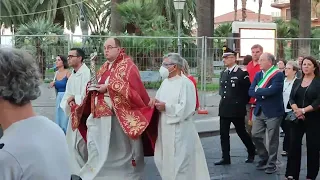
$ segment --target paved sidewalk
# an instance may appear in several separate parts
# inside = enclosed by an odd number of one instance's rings
[[[284,179],[287,158],[280,155],[280,151],[279,152],[278,164],[279,170],[277,173],[269,175],[264,173],[263,171],[259,171],[255,169],[255,164],[243,163],[247,155],[245,148],[238,136],[234,134],[230,135],[231,145],[231,158],[232,164],[227,166],[214,166],[214,162],[219,160],[221,156],[220,141],[219,136],[203,138],[201,139],[205,153],[208,166],[210,172],[211,180],[280,180]],[[147,180],[161,180],[155,166],[152,158],[147,158],[145,172]],[[302,146],[303,149],[302,154],[303,154],[302,159],[300,177],[301,180],[305,179],[306,173],[306,153],[305,142]],[[258,160],[258,156],[256,156],[255,162],[259,161]],[[280,145],[279,150],[283,149]],[[316,180],[320,180],[319,176]],[[281,144],[283,139],[281,138]]]

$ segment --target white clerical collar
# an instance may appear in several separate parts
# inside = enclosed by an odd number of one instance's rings
[[[73,70],[72,72],[73,74],[77,74],[77,75],[82,73],[86,67],[87,67],[85,63],[83,63],[79,69],[78,70],[78,71]]]

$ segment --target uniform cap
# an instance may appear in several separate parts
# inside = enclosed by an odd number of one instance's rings
[[[231,49],[226,46],[223,46],[223,56],[222,57],[224,58],[230,55],[235,55],[235,57],[237,53]]]

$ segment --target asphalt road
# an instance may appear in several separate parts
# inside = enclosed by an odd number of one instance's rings
[[[231,148],[232,164],[228,166],[214,166],[214,162],[220,159],[221,155],[220,142],[220,137],[216,136],[201,138],[201,140],[205,153],[208,166],[212,180],[275,180],[284,179],[284,176],[286,164],[286,158],[279,156],[278,159],[278,165],[279,169],[278,173],[270,175],[266,175],[264,172],[255,170],[254,164],[249,164],[243,163],[247,155],[245,148],[238,136],[235,134],[230,135],[231,144]],[[55,109],[55,98],[54,90],[47,88],[47,85],[42,85],[41,87],[42,93],[41,97],[34,101],[33,104],[35,110],[38,114],[46,116],[50,118],[50,119],[54,119]],[[205,93],[205,104],[209,107],[207,107],[209,114],[207,115],[196,115],[195,120],[211,118],[217,116],[217,108],[220,98],[217,94],[213,93]],[[161,180],[161,179],[153,161],[153,157],[149,157],[145,159],[146,166],[145,167],[145,176],[146,180]],[[301,172],[301,179],[305,179],[306,173],[306,152],[305,143],[303,143],[302,159]],[[154,96],[156,91],[151,90],[147,92],[149,92],[150,96]],[[279,147],[279,152],[281,152],[282,146]],[[317,180],[320,180],[318,177]]]

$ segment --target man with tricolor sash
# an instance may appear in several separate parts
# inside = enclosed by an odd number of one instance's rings
[[[272,54],[268,53],[263,53],[260,57],[259,62],[261,71],[256,74],[254,79],[249,89],[249,95],[255,99],[256,106],[254,110],[254,114],[252,128],[252,139],[256,147],[260,160],[257,166],[257,170],[265,170],[265,173],[271,174],[277,171],[277,167],[276,165],[279,142],[279,129],[282,117],[284,114],[284,110],[282,93],[284,80],[284,74],[278,70],[279,69],[275,66],[276,62],[275,58]],[[264,143],[264,139],[266,135],[266,131],[268,131],[269,146],[269,150],[266,149],[266,145]]]

